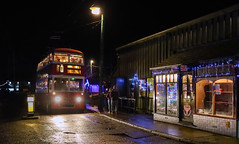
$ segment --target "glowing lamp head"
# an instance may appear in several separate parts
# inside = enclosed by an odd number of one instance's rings
[[[81,100],[81,97],[77,97],[76,100],[78,102],[82,101]]]
[[[56,102],[60,102],[61,101],[61,97],[57,96],[56,95],[55,100]]]
[[[100,7],[98,7],[92,6],[94,7],[90,7],[90,9],[92,13],[92,14],[97,15],[101,13],[100,11]]]
[[[54,95],[56,95],[56,92],[51,93]]]
[[[94,62],[93,60],[90,60],[90,61],[91,66]]]

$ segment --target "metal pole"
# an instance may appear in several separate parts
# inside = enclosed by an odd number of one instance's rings
[[[103,65],[104,53],[103,55],[104,49],[104,23],[103,12],[101,15],[101,28],[100,43],[100,58],[99,73],[99,95],[103,94],[102,93],[102,87],[103,73],[102,74],[103,69]]]
[[[92,76],[92,62],[90,60],[90,68],[91,78]]]

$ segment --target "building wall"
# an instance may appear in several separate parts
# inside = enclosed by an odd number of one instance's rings
[[[153,77],[150,68],[159,66],[163,62],[175,54],[186,52],[188,50],[203,48],[210,48],[212,44],[223,43],[229,40],[234,40],[239,38],[239,4],[219,11],[176,26],[146,37],[120,47],[116,48],[118,56],[117,70],[115,74],[116,77],[131,78],[137,73],[139,79],[144,78],[149,78]],[[129,97],[129,92],[127,92],[127,97]]]
[[[165,122],[174,124],[178,124],[179,120],[179,118],[178,117],[174,117],[165,115],[161,115],[161,114],[154,113],[154,120]]]
[[[119,56],[118,63],[118,69],[117,76],[122,77],[133,77],[134,73],[138,73],[139,78],[148,77],[152,77],[151,71],[148,69],[151,67],[155,67],[162,62],[174,54],[182,52],[189,49],[197,48],[200,46],[205,45],[209,43],[220,41],[228,39],[233,39],[239,36],[239,4],[231,7],[196,19],[163,31],[128,44],[120,47],[116,49]]]
[[[230,136],[236,137],[236,128],[237,130],[236,124],[236,120],[223,118],[212,117],[208,116],[198,115],[193,115],[194,125],[199,129],[200,129],[217,133]],[[229,123],[229,125],[227,128],[226,124]]]

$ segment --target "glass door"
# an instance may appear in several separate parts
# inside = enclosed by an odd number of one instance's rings
[[[192,88],[192,75],[184,75],[182,78],[182,111],[183,109],[182,119],[183,121],[192,122],[193,122],[193,114],[194,100]]]

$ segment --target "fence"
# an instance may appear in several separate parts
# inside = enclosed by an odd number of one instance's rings
[[[119,101],[118,106],[120,111],[135,112],[136,110],[136,100],[132,98],[120,97],[119,96]]]

